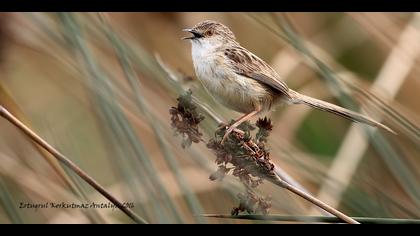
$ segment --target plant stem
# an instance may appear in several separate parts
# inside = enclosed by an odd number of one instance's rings
[[[1,116],[13,124],[31,139],[42,147],[47,151],[53,155],[57,160],[65,165],[73,171],[95,189],[115,205],[129,217],[137,223],[141,223],[143,224],[147,223],[146,221],[131,210],[127,208],[118,200],[112,195],[103,187],[85,172],[69,159],[49,144],[14,116],[10,113],[7,109],[0,105],[0,116]]]
[[[271,182],[296,194],[310,202],[330,213],[336,216],[346,222],[352,224],[359,224],[359,222],[358,222],[339,211],[316,198],[295,186],[284,180],[274,171],[271,173],[265,178]],[[252,151],[252,149],[245,142],[244,146],[248,149]],[[258,146],[254,143],[251,140],[250,143],[256,146],[258,151]]]
[[[282,187],[303,198],[330,213],[344,221],[350,224],[360,224],[359,222],[353,219],[341,212],[325,203],[309,194],[301,190],[285,181],[281,179],[280,179],[276,174],[275,179],[269,178],[268,180],[277,185],[278,186]]]
[[[283,215],[240,215],[236,216],[217,214],[205,214],[199,216],[204,217],[218,218],[235,219],[254,220],[277,221],[287,221],[292,222],[290,221],[303,222],[311,222],[334,223],[342,223],[343,221],[339,218],[328,216],[305,216]],[[384,218],[362,217],[351,217],[356,220],[362,223],[371,224],[420,224],[420,220],[416,219],[404,219]]]

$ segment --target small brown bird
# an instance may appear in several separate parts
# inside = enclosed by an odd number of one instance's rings
[[[304,104],[325,111],[330,112],[356,122],[361,122],[373,126],[382,128],[390,132],[395,133],[388,127],[368,117],[333,104],[300,94],[290,88],[284,83],[279,75],[264,61],[240,45],[229,28],[222,24],[214,21],[207,20],[199,23],[191,29],[184,29],[184,31],[190,32],[193,36],[183,38],[191,41],[192,45],[192,57],[195,70],[197,76],[209,93],[218,101],[233,110],[243,113],[245,114],[240,117],[228,128],[221,142],[240,124],[261,112],[270,110],[274,105],[280,102],[284,102],[288,104]]]

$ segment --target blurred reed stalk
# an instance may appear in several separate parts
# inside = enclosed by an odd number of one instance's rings
[[[183,222],[180,212],[176,209],[176,205],[170,197],[154,167],[144,145],[137,136],[134,129],[121,109],[122,106],[114,96],[114,89],[113,84],[109,82],[110,77],[97,61],[84,38],[83,30],[80,26],[76,16],[70,13],[59,13],[58,16],[66,32],[67,38],[73,46],[73,53],[81,57],[80,65],[86,69],[87,77],[90,79],[88,83],[100,88],[94,92],[99,92],[98,96],[94,97],[99,105],[98,107],[104,118],[105,124],[109,125],[114,135],[117,134],[115,141],[128,149],[121,150],[125,158],[121,161],[130,163],[123,168],[131,168],[135,167],[137,169],[127,173],[135,174],[136,177],[127,176],[126,178],[129,183],[135,180],[143,182],[148,189],[150,195],[155,195],[150,199],[153,205],[153,209],[163,222],[168,222],[172,221],[162,207],[166,207],[175,219],[175,222]],[[127,170],[122,168],[122,174],[126,176]],[[133,192],[138,194],[136,188]]]
[[[32,142],[30,142],[39,153],[76,196],[85,201],[87,200],[86,193],[82,189],[78,181],[74,181],[71,176],[66,171],[53,156],[39,146]],[[3,65],[5,61],[4,59],[6,39],[11,33],[8,28],[9,24],[15,17],[9,13],[1,13],[0,22],[0,69],[2,73],[6,75]],[[15,115],[20,120],[24,123],[29,124],[25,116],[18,105],[4,86],[0,83],[0,103],[8,107],[9,111]],[[15,204],[9,204],[12,199],[8,199],[8,191],[1,191],[3,196],[2,199],[5,203],[6,212],[10,215],[13,223],[23,223],[21,220],[16,222],[18,213],[19,212],[12,212],[12,209]],[[107,223],[106,219],[101,215],[99,213],[97,209],[93,209],[88,211],[84,209],[83,210],[92,223]],[[3,190],[4,190],[8,187],[6,182],[1,180]]]
[[[125,207],[125,206],[103,187],[85,172],[69,159],[49,144],[10,113],[2,106],[0,104],[0,115],[15,126],[36,143],[42,147],[52,155],[60,162],[69,168],[86,182],[110,201],[135,222],[143,224],[147,223],[145,220],[136,214],[130,209]]]
[[[129,57],[125,51],[120,39],[114,31],[107,19],[106,15],[99,13],[98,17],[101,23],[103,30],[115,52],[119,60],[119,62],[124,72],[125,78],[133,91],[135,103],[139,111],[140,111],[145,115],[147,123],[150,125],[155,135],[156,141],[159,145],[161,151],[172,172],[175,174],[175,178],[181,190],[185,195],[186,201],[191,211],[195,214],[199,214],[203,212],[203,210],[200,202],[191,189],[185,178],[177,161],[170,150],[170,148],[167,141],[163,135],[161,128],[158,123],[155,122],[157,119],[149,109],[146,101],[142,95],[143,86],[140,81],[136,72],[132,66],[132,63]],[[200,224],[206,222],[201,218],[196,218]]]
[[[371,88],[372,91],[384,90],[387,95],[387,100],[391,100],[397,95],[400,88],[407,77],[411,69],[415,64],[415,59],[420,53],[420,32],[416,25],[420,22],[419,13],[416,13],[402,32],[396,44],[393,48],[383,65],[374,83]],[[361,133],[357,125],[353,124],[347,133],[334,161],[327,173],[328,177],[319,190],[318,197],[323,200],[334,206],[338,205],[354,174],[366,151],[367,151],[369,142],[367,137]],[[412,198],[420,205],[420,199],[418,195]],[[381,118],[377,120],[381,123]],[[334,179],[334,181],[329,181],[329,179]],[[401,61],[402,56],[405,60]],[[338,182],[341,184],[336,184]]]

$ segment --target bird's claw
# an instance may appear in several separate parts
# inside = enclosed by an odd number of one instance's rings
[[[233,125],[229,126],[229,124],[224,122],[221,122],[216,130],[217,131],[221,130],[222,129],[227,129],[222,139],[221,144],[225,143],[224,142],[231,133],[234,132],[241,134],[244,134],[244,131],[241,130],[236,128],[237,127]]]
[[[224,142],[230,134],[234,131],[240,134],[244,134],[244,131],[240,130],[233,126],[230,126],[225,133],[222,139],[221,144],[225,143]]]
[[[222,139],[221,144],[223,144],[229,135],[229,134],[234,130],[229,128],[225,133]]]

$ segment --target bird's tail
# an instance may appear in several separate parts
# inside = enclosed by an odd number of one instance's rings
[[[394,134],[397,134],[393,130],[386,126],[368,117],[358,113],[349,110],[327,102],[320,100],[304,95],[292,90],[289,90],[292,104],[305,104],[309,106],[320,110],[329,112],[340,116],[355,122],[359,122],[367,124],[371,126],[378,127],[388,131]]]

